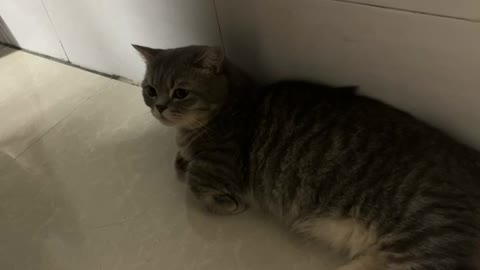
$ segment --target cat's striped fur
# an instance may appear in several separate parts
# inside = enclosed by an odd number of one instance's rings
[[[325,86],[302,82],[287,81],[254,90],[235,69],[218,54],[205,60],[205,51],[212,53],[212,49],[205,47],[189,47],[154,53],[153,60],[147,60],[148,68],[143,87],[169,73],[168,80],[225,80],[224,89],[227,94],[222,105],[211,111],[208,123],[198,128],[178,128],[179,152],[176,163],[180,176],[185,177],[190,189],[211,211],[221,214],[239,213],[249,206],[256,206],[274,215],[293,230],[329,243],[333,247],[347,253],[352,260],[341,269],[406,269],[473,270],[480,251],[480,154],[405,113],[372,99],[355,95],[350,89],[336,89]],[[201,72],[193,64],[179,65],[175,60],[180,59],[178,55],[190,55],[193,63],[205,61]],[[164,86],[154,85],[157,90]],[[147,105],[153,103],[146,98]]]

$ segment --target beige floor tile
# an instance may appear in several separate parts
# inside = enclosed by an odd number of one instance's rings
[[[157,123],[143,104],[139,88],[118,82],[104,84],[93,76],[88,83],[73,76],[72,70],[73,90],[88,86],[102,91],[77,107],[71,114],[38,140],[16,160],[7,153],[0,154],[0,269],[70,270],[85,269],[131,270],[136,269],[203,269],[207,270],[244,269],[253,270],[334,269],[340,260],[320,246],[305,243],[262,214],[250,212],[238,216],[220,217],[209,215],[199,208],[181,183],[175,180],[172,164],[175,149],[173,132]],[[35,92],[43,92],[39,85],[46,85],[37,82]],[[68,97],[57,103],[70,102]],[[0,71],[4,64],[0,58]],[[17,127],[7,127],[13,132]],[[17,122],[7,122],[13,126]]]
[[[110,79],[74,68],[60,63],[32,55],[27,53],[6,48],[1,48],[0,60],[0,151],[14,158],[20,154],[32,143],[72,111],[79,104],[87,98],[95,94],[101,89],[106,89],[113,83]]]

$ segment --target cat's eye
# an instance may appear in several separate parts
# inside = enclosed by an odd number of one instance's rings
[[[180,100],[184,99],[189,95],[189,91],[185,89],[179,88],[177,89],[175,89],[172,96],[174,96],[172,97]]]
[[[157,96],[157,92],[156,91],[153,87],[149,86],[148,85],[145,89],[146,92],[148,96],[152,97],[156,97]]]

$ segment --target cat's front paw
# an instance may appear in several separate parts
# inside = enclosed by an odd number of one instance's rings
[[[210,202],[207,202],[206,206],[209,211],[216,214],[222,215],[237,214],[242,212],[246,210],[246,205],[242,202],[240,200],[236,199],[229,195],[225,194],[221,194],[210,197]]]
[[[242,199],[236,196],[230,194],[217,191],[207,190],[202,190],[197,188],[191,187],[192,191],[196,197],[205,207],[209,212],[220,215],[227,215],[238,214],[245,211],[247,209],[247,205],[243,201]]]

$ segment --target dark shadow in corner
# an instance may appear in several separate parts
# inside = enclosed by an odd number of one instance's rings
[[[1,16],[0,17],[0,57],[2,57],[9,54],[15,51],[7,47],[19,48],[19,45],[17,41],[5,22]]]
[[[248,24],[243,24],[239,18],[240,14],[223,13],[225,9],[218,6],[223,4],[221,2],[214,1],[217,14],[217,22],[221,36],[223,45],[225,49],[227,56],[235,65],[243,69],[243,70],[260,84],[268,83],[267,69],[262,61],[263,59],[261,49],[259,46],[259,42],[260,38],[257,29]],[[251,9],[255,10],[254,4],[247,2],[240,5],[251,5]],[[234,16],[235,18],[224,19],[226,16]]]

